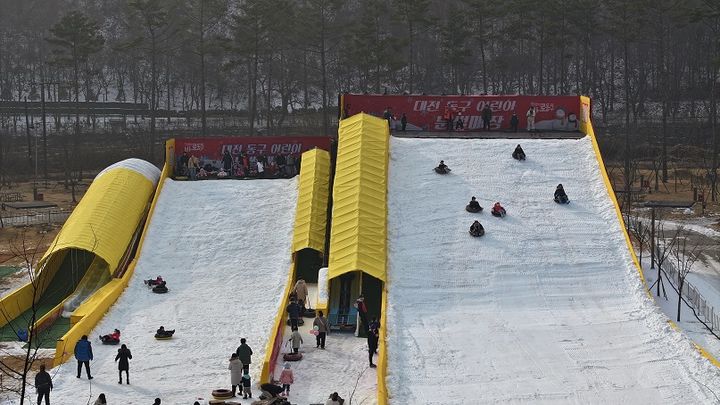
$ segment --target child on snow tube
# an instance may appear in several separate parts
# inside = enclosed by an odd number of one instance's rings
[[[562,184],[559,184],[556,189],[554,195],[554,200],[556,203],[563,204],[567,204],[569,203],[569,199],[563,188]]]
[[[523,150],[519,144],[518,144],[515,149],[513,153],[512,152],[512,157],[517,160],[525,160],[526,156]]]
[[[165,330],[164,326],[160,326],[155,335],[156,340],[157,339],[167,339],[172,337],[175,332],[175,330]]]
[[[447,165],[445,165],[443,160],[441,160],[439,164],[435,169],[434,167],[435,172],[439,174],[446,174],[450,172],[451,171]]]
[[[500,217],[504,217],[506,214],[506,210],[501,206],[499,202],[496,202],[493,207],[491,213],[493,216]]]
[[[114,331],[110,334],[103,335],[99,337],[102,343],[105,344],[109,344],[114,345],[119,343],[120,339],[120,332],[118,329],[114,329]]]
[[[474,213],[481,212],[483,209],[480,205],[475,196],[474,195],[471,199],[471,200],[467,206],[466,207],[466,211]]]
[[[469,232],[473,237],[479,237],[484,235],[485,231],[484,232],[484,227],[476,220],[471,226]]]
[[[146,285],[151,286],[153,286],[165,284],[165,282],[161,276],[159,275],[155,278],[157,279],[152,279],[146,280],[144,281]]]

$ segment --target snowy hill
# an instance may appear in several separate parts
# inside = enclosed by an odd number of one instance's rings
[[[589,138],[574,140],[522,140],[528,160],[520,163],[510,157],[517,140],[429,140],[392,138],[389,180],[389,234],[388,385],[392,404],[509,403],[712,403],[720,392],[720,372],[698,354],[689,340],[674,330],[646,294],[631,259],[611,201],[605,189]],[[552,202],[553,190],[561,182],[572,202],[565,207]],[[474,219],[479,219],[487,232],[483,238],[471,238],[467,232]],[[488,212],[495,201],[500,201],[508,211],[506,219],[493,218]],[[463,209],[473,195],[486,210],[480,214],[470,214]],[[440,176],[431,170],[442,158],[453,170],[450,175]]]
[[[162,398],[163,404],[191,404],[200,397],[207,399],[214,388],[229,388],[228,359],[245,336],[254,352],[250,371],[254,384],[258,382],[266,345],[284,289],[290,263],[290,247],[297,193],[295,179],[286,180],[166,182],[150,224],[136,270],[128,288],[91,335],[95,360],[90,364],[94,378],[90,383],[83,372],[82,379],[75,379],[76,363],[73,359],[53,371],[55,388],[51,395],[54,404],[82,404],[104,391],[110,404],[150,404],[156,396]],[[130,385],[118,385],[117,364],[113,361],[119,346],[102,346],[97,335],[111,332],[115,327],[122,331],[121,343],[127,344],[133,355],[130,365]],[[143,280],[163,275],[170,290],[167,294],[154,294],[143,284]],[[174,339],[167,341],[154,340],[154,332],[160,325],[177,330]]]

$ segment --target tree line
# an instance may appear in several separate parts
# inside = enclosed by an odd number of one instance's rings
[[[0,21],[0,101],[23,100],[115,101],[147,104],[149,126],[144,134],[146,155],[157,158],[157,120],[170,120],[170,111],[189,111],[201,134],[208,134],[208,118],[229,111],[245,117],[245,130],[281,133],[294,115],[311,112],[311,124],[318,133],[331,134],[339,92],[458,94],[586,94],[594,98],[596,121],[601,125],[622,124],[628,133],[641,120],[651,120],[662,127],[662,136],[667,138],[667,122],[691,122],[708,127],[711,135],[704,138],[716,152],[715,127],[717,82],[720,63],[720,6],[715,0],[633,0],[576,0],[571,3],[555,0],[540,3],[527,0],[363,0],[122,0],[118,1],[62,0],[27,1],[4,0]],[[69,139],[71,146],[85,130],[76,114]],[[7,131],[22,118],[0,115],[0,131]]]

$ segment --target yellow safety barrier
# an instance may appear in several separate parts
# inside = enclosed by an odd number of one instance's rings
[[[295,263],[293,262],[290,267],[283,298],[278,309],[271,331],[272,335],[266,344],[265,357],[262,365],[260,382],[265,383],[270,382],[273,373],[277,358],[280,352],[284,337],[283,335],[285,328],[285,311],[289,301],[290,292],[294,285],[295,271]]]
[[[627,231],[626,225],[610,180],[605,167],[604,163],[589,115],[590,97],[580,96],[582,108],[589,111],[585,114],[581,114],[581,130],[590,137],[599,167],[608,195],[613,203],[619,223],[621,227],[626,243],[629,252],[642,283],[649,298],[654,300],[651,293],[648,288],[642,269],[637,257],[629,235]],[[707,359],[714,365],[720,368],[720,362],[703,347],[693,341],[695,347],[701,355]],[[667,322],[676,330],[680,330],[671,319]]]
[[[166,179],[167,179],[172,169],[168,163],[167,154],[171,153],[174,148],[174,138],[166,142],[166,160],[153,196],[137,249],[136,257],[129,265],[122,278],[112,280],[96,292],[86,305],[82,307],[75,318],[71,317],[71,322],[75,321],[70,330],[57,341],[53,367],[60,365],[72,357],[75,345],[82,335],[88,335],[96,326],[110,308],[117,300],[129,283],[137,263],[137,258],[141,255],[146,234]]]

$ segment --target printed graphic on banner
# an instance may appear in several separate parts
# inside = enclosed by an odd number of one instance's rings
[[[387,119],[392,131],[477,131],[481,130],[504,131],[524,131],[528,130],[547,131],[579,131],[580,98],[576,96],[446,96],[406,95],[374,95],[344,94],[344,113],[346,117],[359,112],[363,112]],[[531,115],[535,120],[528,125]]]
[[[193,156],[199,160],[199,169],[200,177],[208,176],[231,177],[264,177],[293,176],[298,173],[301,153],[316,148],[329,150],[331,140],[327,137],[219,137],[217,138],[184,138],[176,139],[176,160],[177,164],[176,173],[185,174],[187,170],[187,161]]]

